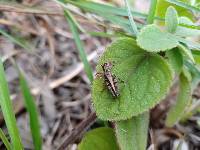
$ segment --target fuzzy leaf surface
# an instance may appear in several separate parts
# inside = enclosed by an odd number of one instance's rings
[[[119,150],[117,143],[116,144],[115,134],[112,128],[101,127],[90,131],[86,133],[84,137],[78,147],[78,150]]]
[[[178,15],[176,10],[173,6],[169,6],[171,7],[168,7],[166,12],[165,19],[165,25],[168,32],[173,33],[176,31],[178,24]]]
[[[169,63],[174,71],[174,73],[180,74],[179,73],[181,72],[183,65],[183,59],[182,55],[179,50],[178,48],[175,48],[166,52],[166,55],[168,59]]]
[[[172,78],[172,74],[171,69],[165,60],[160,56],[156,54],[152,54],[145,51],[139,48],[136,43],[134,39],[128,38],[123,38],[118,40],[109,46],[104,53],[99,62],[96,69],[101,76],[97,76],[93,82],[92,89],[92,101],[98,117],[103,120],[116,120],[114,121],[124,120],[143,113],[153,107],[160,102],[167,92],[170,86]],[[106,84],[102,75],[103,71],[101,65],[106,62],[110,62],[114,65],[111,70],[112,74],[115,75],[118,82],[120,96],[116,98],[113,97]]]
[[[146,150],[147,142],[148,131],[149,121],[149,112],[145,112],[145,113],[132,118],[128,120],[116,122],[115,125],[115,130],[118,143],[121,150]]]
[[[161,31],[156,25],[146,25],[148,26],[144,27],[138,35],[137,40],[137,44],[143,49],[149,52],[155,52],[166,51],[171,49],[177,46],[178,44],[178,39],[176,37],[169,33]]]

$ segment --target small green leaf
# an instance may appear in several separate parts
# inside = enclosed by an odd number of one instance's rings
[[[143,49],[149,52],[157,52],[169,50],[177,46],[178,45],[178,41],[176,37],[171,34],[166,32],[162,32],[156,25],[146,25],[148,26],[144,27],[138,35],[137,40],[137,44]]]
[[[109,46],[101,58],[98,64],[96,69],[98,74],[103,72],[101,65],[107,62],[113,63],[112,72],[117,78],[119,87],[120,95],[118,98],[114,98],[106,86],[104,79],[100,76],[97,76],[93,83],[92,88],[92,100],[98,117],[103,120],[125,120],[134,116],[136,116],[148,110],[153,107],[160,102],[167,92],[171,84],[172,77],[172,73],[170,68],[166,61],[160,56],[156,54],[152,54],[145,51],[139,48],[136,44],[135,40],[130,38],[122,38],[113,43],[111,46]]]
[[[165,16],[166,11],[169,6],[173,6],[176,10],[178,12],[178,16],[185,16],[191,19],[192,20],[194,20],[194,16],[192,12],[185,8],[178,6],[174,4],[172,4],[168,2],[165,0],[158,0],[157,11],[156,10],[156,15],[162,18],[166,17]],[[188,3],[191,1],[189,0],[180,0],[183,2]]]
[[[116,122],[115,125],[115,130],[118,143],[121,150],[146,150],[148,133],[149,119],[149,112],[145,112],[145,113],[132,118],[128,120]]]
[[[180,78],[180,85],[179,83],[180,87],[179,93],[177,97],[176,104],[172,107],[168,113],[166,121],[166,125],[169,126],[173,126],[175,124],[181,119],[182,115],[184,115],[185,109],[186,108],[188,104],[191,99],[191,86],[189,81],[187,77],[182,73],[179,78]]]
[[[173,33],[176,31],[178,24],[178,15],[176,10],[173,6],[169,6],[171,7],[168,7],[166,12],[165,19],[165,25],[168,32]]]
[[[78,147],[78,150],[119,150],[117,143],[116,144],[115,134],[112,128],[101,127],[90,131],[86,133],[84,137]]]
[[[178,48],[175,48],[166,52],[166,56],[168,57],[169,63],[173,69],[175,73],[179,74],[181,72],[183,65],[183,59],[182,55],[179,50]]]
[[[191,50],[189,49],[185,46],[181,44],[179,44],[178,47],[183,54],[185,56],[189,59],[194,63],[195,63],[195,61],[192,54]]]

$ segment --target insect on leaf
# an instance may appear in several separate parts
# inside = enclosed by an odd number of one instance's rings
[[[120,96],[114,99],[112,95],[108,89],[105,82],[104,78],[97,76],[93,82],[92,89],[92,101],[98,117],[103,120],[125,120],[134,116],[141,114],[146,111],[153,107],[160,102],[167,92],[171,84],[172,76],[172,72],[169,66],[165,60],[160,56],[156,54],[151,54],[141,49],[136,45],[136,40],[129,38],[122,38],[110,45],[100,59],[96,69],[98,74],[103,72],[101,65],[107,62],[112,62],[113,66],[111,72],[115,75],[118,80],[118,83]]]

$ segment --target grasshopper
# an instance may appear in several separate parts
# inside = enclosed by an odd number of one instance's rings
[[[116,98],[120,95],[119,92],[118,83],[115,75],[113,75],[111,71],[112,67],[112,63],[110,62],[108,62],[104,63],[102,66],[101,64],[103,71],[104,80],[109,91],[110,91],[114,98]]]

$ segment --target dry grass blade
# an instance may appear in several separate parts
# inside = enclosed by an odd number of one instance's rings
[[[11,12],[22,13],[31,14],[46,15],[50,15],[63,16],[63,14],[61,10],[55,11],[56,7],[51,8],[39,7],[38,6],[36,7],[24,6],[26,5],[19,4],[15,2],[7,2],[3,1],[5,2],[0,2],[0,11],[6,11]]]

